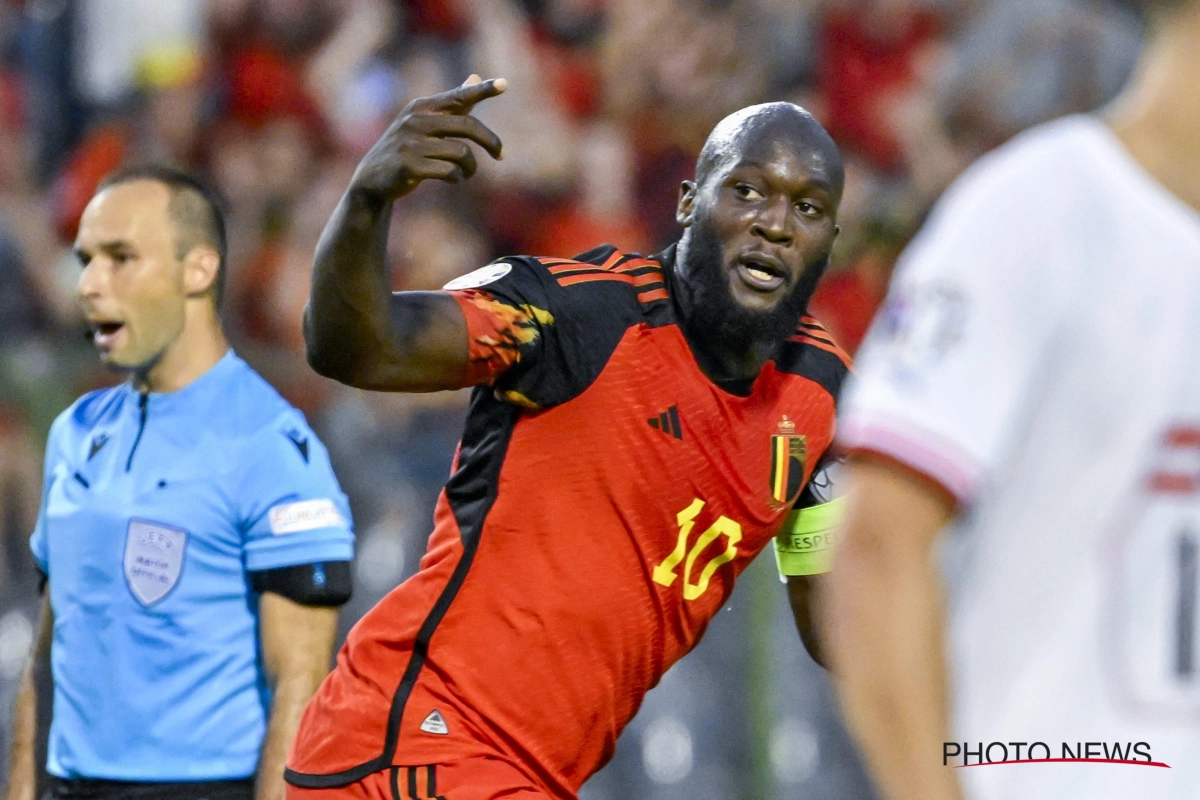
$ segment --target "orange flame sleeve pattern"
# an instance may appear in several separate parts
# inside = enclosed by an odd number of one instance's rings
[[[498,300],[486,291],[473,289],[448,292],[462,308],[468,329],[468,363],[463,382],[464,386],[491,385],[512,366],[520,362],[537,340],[542,326],[552,325],[555,319],[550,312],[527,304],[517,307]]]

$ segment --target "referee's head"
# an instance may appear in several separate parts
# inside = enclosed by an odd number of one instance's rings
[[[90,336],[105,363],[115,368],[146,374],[181,342],[221,335],[218,308],[223,294],[226,235],[221,203],[215,192],[193,176],[171,167],[153,165],[127,168],[104,178],[82,215],[74,250],[82,266],[77,290],[91,328]]]

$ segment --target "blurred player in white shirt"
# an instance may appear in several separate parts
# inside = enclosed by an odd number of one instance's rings
[[[1200,798],[1200,249],[1200,0],[1147,0],[1153,24],[1132,86],[1103,117],[1075,116],[1033,129],[973,166],[946,195],[900,265],[888,299],[858,359],[859,372],[844,403],[839,438],[849,453],[850,503],[839,536],[823,613],[826,641],[847,716],[885,797],[930,800],[967,796],[984,800]],[[1123,757],[1164,762],[1172,768],[1106,763],[1007,763],[952,769],[942,766],[946,743],[1045,743],[1049,754],[1007,751],[1007,760],[1061,758],[1087,742],[1121,745]]]

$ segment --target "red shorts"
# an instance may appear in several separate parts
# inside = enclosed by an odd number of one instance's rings
[[[286,800],[500,800],[552,800],[550,795],[539,789],[521,772],[505,761],[493,758],[469,758],[449,764],[417,766],[397,766],[374,773],[359,781],[345,786],[325,789],[308,789],[287,785]]]

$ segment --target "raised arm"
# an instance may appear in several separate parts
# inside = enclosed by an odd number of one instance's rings
[[[505,79],[482,81],[473,75],[462,87],[411,102],[364,157],[322,235],[315,253],[310,300],[305,312],[304,331],[308,361],[318,373],[358,388],[393,391],[429,391],[461,387],[467,364],[467,329],[461,310],[452,298],[439,292],[391,292],[386,244],[394,200],[412,191],[422,180],[437,179],[455,183],[472,177],[478,165],[468,141],[476,143],[497,160],[502,148],[498,136],[469,114],[476,104],[505,91]]]

